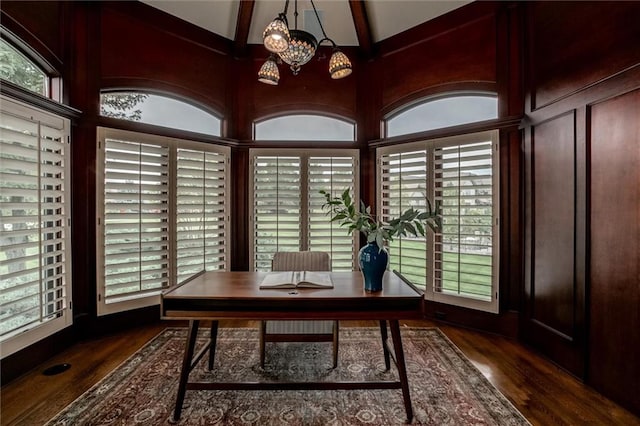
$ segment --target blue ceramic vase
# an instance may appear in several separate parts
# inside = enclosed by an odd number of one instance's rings
[[[383,247],[381,251],[376,242],[371,242],[360,249],[358,257],[359,261],[359,265],[363,275],[364,281],[364,290],[370,292],[382,291],[382,282],[384,273],[387,268],[389,260],[388,251]]]

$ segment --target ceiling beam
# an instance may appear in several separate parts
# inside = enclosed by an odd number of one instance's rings
[[[368,58],[372,57],[373,53],[373,39],[369,20],[367,14],[365,5],[366,1],[364,0],[349,0],[349,3],[356,32],[360,48],[364,55]]]
[[[247,51],[248,38],[253,11],[255,3],[255,0],[241,0],[239,7],[233,48],[234,56],[239,57],[246,55]]]

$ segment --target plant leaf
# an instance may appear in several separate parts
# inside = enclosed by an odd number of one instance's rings
[[[379,248],[379,252],[382,251],[384,240],[382,233],[380,233],[380,232],[376,234],[376,238],[375,239],[377,244]]]

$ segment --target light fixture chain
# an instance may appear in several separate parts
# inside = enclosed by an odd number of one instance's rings
[[[318,22],[323,35],[323,38],[328,40],[332,42],[333,44],[333,41],[328,38],[326,34],[318,14],[317,10],[313,1],[314,0],[310,0],[310,2],[314,11],[314,13]]]

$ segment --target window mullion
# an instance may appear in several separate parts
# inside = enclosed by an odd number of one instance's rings
[[[178,219],[177,208],[177,176],[178,172],[177,147],[174,145],[169,148],[168,169],[168,209],[169,217],[174,219],[167,222],[169,250],[168,251],[176,261],[169,263],[169,282],[177,284],[178,270],[177,260],[178,258],[177,235],[177,223]]]
[[[142,144],[138,144],[138,287],[140,291],[142,287],[142,239],[143,235],[142,214],[142,178],[141,174],[142,166]]]
[[[462,206],[461,171],[462,168],[461,163],[461,148],[459,145],[456,150],[457,154],[457,185],[458,189],[457,194],[457,208],[458,224],[457,239],[458,243],[457,252],[457,262],[458,266],[457,271],[457,286],[458,294],[462,294],[461,281],[461,274],[462,264],[461,260],[462,250],[462,245],[461,241],[462,233]]]
[[[280,210],[278,207],[280,203],[280,196],[279,192],[280,186],[280,159],[276,159],[276,186],[275,190],[276,220],[276,235],[278,235],[280,231],[280,216],[279,214]],[[276,236],[276,251],[280,250],[280,240]]]
[[[203,267],[206,271],[206,245],[207,223],[206,204],[207,190],[206,192],[207,171],[206,167],[207,163],[207,154],[204,152],[202,152],[202,174],[201,185],[202,189],[201,204],[202,207],[201,222],[203,224],[202,243],[202,261]]]
[[[38,253],[40,290],[39,299],[39,317],[41,322],[45,319],[44,312],[44,295],[46,294],[45,281],[45,272],[43,267],[42,236],[43,232],[42,225],[42,126],[39,121],[37,124],[37,156],[37,177],[36,179],[38,188],[37,191],[37,200],[39,230],[38,235]]]
[[[300,234],[300,250],[305,251],[309,250],[309,235],[310,231],[309,216],[309,207],[310,203],[309,192],[309,185],[310,181],[309,170],[309,163],[310,159],[309,155],[301,155],[300,160],[300,226],[299,230]]]
[[[436,192],[435,183],[436,179],[435,160],[434,162],[435,151],[433,147],[425,146],[426,151],[427,169],[427,173],[425,173],[427,195],[433,203],[434,209],[436,203],[435,198]],[[435,268],[436,264],[435,247],[435,240],[437,237],[432,231],[431,237],[426,239],[427,252],[426,257],[427,261],[426,288],[432,292],[435,291]]]

